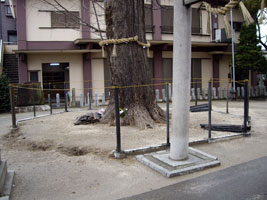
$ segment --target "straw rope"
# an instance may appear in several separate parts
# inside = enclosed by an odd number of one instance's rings
[[[204,5],[208,13],[218,14],[220,15],[224,15],[224,19],[225,27],[227,38],[231,38],[231,26],[229,22],[229,19],[227,15],[228,12],[239,4],[240,7],[245,21],[246,21],[247,24],[255,23],[249,12],[242,1],[238,0],[231,0],[223,7],[217,8],[213,8],[209,3],[205,2],[203,2]]]
[[[139,45],[145,47],[143,48],[147,48],[147,52],[149,57],[149,49],[151,45],[149,42],[146,43],[139,41],[138,36],[134,36],[134,37],[125,38],[115,39],[109,39],[100,41],[99,44],[102,48],[102,53],[103,57],[105,56],[104,47],[105,45],[109,45],[111,44],[115,45],[113,47],[113,52],[112,54],[115,58],[117,55],[116,50],[116,46],[117,44],[121,44],[126,43],[126,44],[130,42],[135,42]]]

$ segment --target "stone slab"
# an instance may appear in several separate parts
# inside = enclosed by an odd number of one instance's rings
[[[161,174],[165,176],[170,178],[171,177],[178,176],[190,173],[197,171],[203,170],[203,169],[220,165],[220,161],[217,160],[217,158],[211,155],[205,153],[193,148],[189,147],[189,151],[188,158],[187,160],[179,161],[175,161],[170,159],[169,156],[169,150],[161,151],[153,153],[136,156],[136,159],[140,162],[149,167],[155,170]]]

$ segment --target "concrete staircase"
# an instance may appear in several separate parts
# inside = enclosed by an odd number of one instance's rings
[[[4,61],[3,68],[4,66],[4,71],[6,74],[11,84],[12,83],[17,83],[19,82],[18,69],[18,57],[17,59],[16,54],[4,54]]]
[[[1,160],[1,154],[0,157],[0,200],[9,200],[10,194],[11,194],[11,190],[13,185],[13,181],[15,172],[12,170],[7,170],[7,161],[5,161]]]

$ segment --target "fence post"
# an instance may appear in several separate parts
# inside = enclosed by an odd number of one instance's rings
[[[52,115],[52,101],[51,97],[52,99],[51,94],[51,84],[49,81],[49,91],[48,98],[50,109],[50,115]]]
[[[170,133],[169,135],[169,83],[167,83],[166,86],[166,116],[167,128],[166,132],[167,130],[167,135],[166,139],[167,137],[166,145],[169,146],[170,146],[170,142],[169,137]]]
[[[33,95],[33,109],[34,117],[36,117],[36,108],[35,97],[35,93],[34,89],[32,89]]]
[[[65,112],[68,112],[67,106],[68,102],[68,92],[65,92]]]
[[[72,97],[71,106],[74,107],[76,106],[76,95],[75,88],[72,88]]]
[[[58,92],[56,95],[56,107],[59,108],[60,106],[60,94]]]
[[[12,84],[10,84],[9,87],[10,98],[10,102],[12,117],[12,128],[15,129],[17,128],[16,115],[15,107],[14,96],[14,89]]]
[[[50,108],[50,115],[52,115],[52,103],[51,96],[52,95],[48,94],[48,100]]]
[[[115,108],[116,118],[116,135],[117,143],[116,152],[119,152],[117,153],[121,152],[121,140],[120,125],[120,118],[119,103],[118,92],[118,88],[115,88],[114,91]]]
[[[87,93],[88,101],[89,110],[91,110],[91,105],[92,99],[91,101],[91,96],[90,92]]]
[[[198,100],[197,98],[198,96],[197,87],[197,83],[195,83],[194,86],[195,100],[195,106],[199,105],[198,104]]]
[[[212,107],[211,102],[211,92],[212,94],[211,87],[211,81],[209,81],[208,94],[208,111],[209,109],[208,116],[208,121],[209,125],[207,126],[209,126],[208,133],[208,137],[210,140],[211,136],[211,111]]]
[[[244,134],[248,133],[247,132],[247,129],[248,115],[249,97],[248,99],[248,83],[246,79],[245,83],[244,92]]]

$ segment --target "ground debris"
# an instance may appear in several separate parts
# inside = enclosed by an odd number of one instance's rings
[[[88,113],[79,117],[76,118],[74,124],[75,125],[80,125],[91,124],[99,122],[102,116],[103,115],[98,112],[94,112],[96,113]]]

